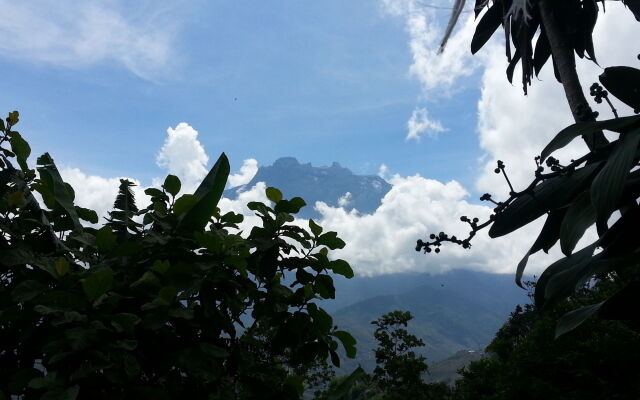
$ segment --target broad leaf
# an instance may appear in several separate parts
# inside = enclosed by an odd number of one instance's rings
[[[343,345],[345,351],[348,358],[355,358],[356,352],[356,341],[351,334],[345,331],[336,331],[331,334],[335,337],[338,338]]]
[[[640,70],[626,66],[605,67],[605,72],[600,75],[599,79],[603,86],[614,96],[638,112],[640,111]]]
[[[589,227],[595,223],[596,215],[595,210],[592,205],[589,192],[585,191],[579,195],[569,207],[567,211],[560,230],[560,243],[562,251],[566,256],[570,255],[578,242],[582,237],[584,233]]]
[[[553,152],[566,146],[578,136],[592,134],[604,130],[608,130],[616,132],[624,132],[635,127],[640,126],[640,115],[600,121],[596,121],[580,122],[569,126],[558,133],[547,145],[541,152],[541,162],[545,160]]]
[[[183,231],[190,233],[203,230],[216,211],[218,203],[223,193],[230,170],[229,161],[223,152],[216,163],[193,194],[197,202],[186,213],[181,216],[178,224],[178,228]]]
[[[178,177],[174,175],[169,174],[165,179],[165,180],[162,186],[168,193],[175,197],[177,195],[181,188],[181,183]]]
[[[605,165],[594,179],[590,189],[591,201],[594,207],[599,220],[607,221],[608,217],[617,207],[627,179],[629,172],[632,167],[637,148],[640,141],[640,128],[620,136]]]
[[[574,329],[580,325],[587,319],[596,313],[597,313],[600,308],[604,302],[599,303],[591,305],[580,308],[567,313],[560,318],[557,323],[555,333],[555,337],[557,338],[561,336]]]
[[[53,160],[48,153],[45,153],[37,159],[38,169],[41,179],[45,182],[53,196],[57,204],[65,210],[71,219],[75,229],[82,229],[77,212],[73,203],[73,196],[69,191],[58,170]]]
[[[522,282],[522,277],[529,257],[542,249],[545,253],[558,241],[561,227],[562,219],[563,221],[567,208],[562,208],[550,212],[538,237],[530,249],[525,255],[522,260],[518,263],[515,276],[516,285],[524,289]]]
[[[112,287],[113,281],[113,272],[110,268],[105,268],[89,274],[82,282],[83,289],[88,299],[93,302],[108,291]]]
[[[498,2],[494,2],[492,6],[486,12],[478,23],[475,30],[471,43],[471,53],[474,54],[483,47],[490,38],[501,25],[503,22],[503,6]]]
[[[276,188],[272,187],[267,187],[266,190],[266,195],[268,199],[274,203],[278,203],[282,200],[283,196],[282,192]]]
[[[519,197],[502,211],[496,215],[495,220],[489,231],[489,236],[495,238],[512,232],[533,221],[548,211],[561,208],[572,202],[576,194],[583,190],[589,179],[603,163],[593,163],[578,169],[574,172],[546,180],[535,187],[532,194],[526,194]]]

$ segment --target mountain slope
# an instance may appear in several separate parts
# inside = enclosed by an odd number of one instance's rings
[[[360,212],[366,214],[374,212],[379,205],[382,198],[391,189],[391,185],[378,176],[365,176],[353,174],[349,169],[345,168],[334,162],[330,167],[313,167],[310,163],[300,164],[294,157],[285,157],[277,159],[272,166],[260,167],[250,182],[244,185],[225,191],[225,197],[236,199],[238,191],[250,190],[257,182],[264,182],[269,186],[278,187],[286,197],[302,197],[307,202],[308,206],[302,209],[298,216],[305,218],[319,218],[319,214],[313,209],[315,202],[320,201],[332,206],[338,206],[341,198],[343,207],[349,211],[355,208]]]

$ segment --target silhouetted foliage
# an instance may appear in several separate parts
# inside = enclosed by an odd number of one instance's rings
[[[640,116],[635,115],[600,121],[579,122],[564,129],[555,136],[535,159],[537,166],[534,179],[525,189],[517,191],[510,182],[503,161],[498,161],[495,172],[504,176],[510,188],[507,200],[498,201],[490,194],[484,194],[480,199],[495,204],[494,213],[487,221],[481,222],[476,218],[461,217],[462,221],[470,225],[471,230],[467,238],[458,238],[445,233],[431,234],[428,241],[418,240],[416,250],[439,252],[443,242],[450,242],[469,248],[473,237],[482,229],[489,227],[489,237],[497,237],[506,235],[547,214],[545,224],[531,248],[517,266],[516,283],[520,284],[529,256],[541,250],[546,252],[558,242],[565,257],[550,265],[540,277],[536,286],[535,303],[539,308],[550,308],[596,275],[615,272],[615,276],[632,277],[625,281],[626,286],[606,300],[571,311],[559,320],[557,330],[558,336],[575,328],[592,315],[597,314],[605,318],[627,320],[640,320],[636,305],[640,302],[639,280],[640,252],[640,235],[636,234],[640,218],[640,171],[638,167],[640,160]],[[613,107],[608,98],[609,93],[640,113],[640,70],[629,67],[608,67],[600,77],[600,82],[606,90],[598,85],[592,85],[591,93],[599,104],[604,99]],[[581,157],[565,164],[551,155],[580,136],[584,138],[600,133],[604,130],[618,134],[617,139],[601,147],[593,148]],[[587,229],[593,225],[597,226],[598,240],[578,251],[573,251]],[[611,219],[620,213],[620,219]]]
[[[569,298],[557,304],[552,310],[542,313],[533,305],[518,306],[487,348],[488,357],[472,363],[461,371],[462,378],[456,382],[456,394],[458,400],[557,399],[640,399],[640,370],[636,367],[640,361],[640,336],[622,323],[593,319],[585,322],[583,327],[556,339],[554,331],[557,318],[569,311],[590,303],[601,301],[617,289],[617,282],[607,277],[581,289]]]
[[[238,230],[244,216],[231,212],[222,215],[217,206],[229,173],[229,164],[224,153],[194,193],[178,195],[181,185],[178,178],[169,174],[161,188],[145,189],[152,204],[138,211],[129,181],[123,179],[108,221],[100,227],[96,212],[74,205],[74,191],[62,178],[48,153],[38,158],[37,172],[26,163],[32,149],[14,128],[18,121],[17,111],[0,123],[0,398],[85,399],[141,398],[146,399],[301,399],[304,379],[313,365],[329,360],[339,366],[338,345],[342,343],[348,357],[355,356],[355,341],[349,333],[337,329],[330,315],[319,306],[319,300],[335,297],[332,275],[354,276],[348,262],[328,259],[329,251],[346,245],[334,232],[326,232],[311,220],[308,229],[290,223],[305,202],[300,198],[285,199],[275,187],[265,191],[273,205],[254,202],[248,204],[262,222],[245,234]],[[81,219],[94,225],[83,226]]]

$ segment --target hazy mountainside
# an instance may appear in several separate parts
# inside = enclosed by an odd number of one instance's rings
[[[371,322],[389,311],[398,310],[410,311],[415,317],[410,323],[409,331],[422,338],[427,345],[423,350],[434,376],[450,377],[457,369],[453,364],[460,364],[462,358],[479,355],[466,351],[483,349],[491,340],[498,329],[505,321],[516,305],[528,302],[525,291],[515,285],[513,275],[501,275],[461,270],[454,270],[443,274],[411,273],[394,274],[371,277],[356,277],[349,280],[335,277],[336,300],[322,301],[320,305],[334,317],[334,321],[340,328],[351,332],[358,341],[358,355],[356,360],[348,360],[342,365],[341,373],[351,372],[360,362],[370,372],[376,364],[372,350],[376,347]],[[318,214],[312,209],[317,200],[337,207],[340,197],[348,200],[341,205],[348,210],[355,208],[362,213],[373,213],[392,186],[378,176],[360,176],[334,162],[330,167],[313,167],[310,163],[302,164],[292,157],[277,159],[272,166],[261,167],[251,181],[245,185],[227,190],[224,195],[229,198],[236,198],[238,191],[250,190],[258,181],[279,188],[286,197],[303,197],[308,204],[299,215],[306,218],[319,218]],[[454,361],[446,361],[447,357],[453,357]],[[442,364],[434,364],[442,360]]]
[[[345,168],[334,162],[330,167],[313,167],[310,163],[300,164],[294,157],[283,157],[275,161],[273,165],[260,167],[250,182],[244,185],[225,191],[225,197],[233,199],[237,197],[238,191],[250,190],[257,182],[265,182],[268,186],[272,186],[281,190],[286,198],[301,197],[309,204],[300,211],[299,216],[305,218],[318,218],[319,214],[314,209],[315,201],[321,201],[332,206],[338,206],[339,199],[343,199],[343,207],[347,210],[357,209],[360,213],[373,213],[379,205],[382,198],[391,188],[390,184],[378,176],[365,176],[353,174],[349,169]]]
[[[479,360],[486,355],[483,351],[467,350],[461,350],[448,358],[434,363],[430,364],[428,373],[425,377],[426,382],[443,382],[451,385],[455,380],[459,378],[458,370],[466,366],[473,361]]]
[[[382,276],[370,278],[355,278],[349,282],[340,282],[337,286],[337,297],[353,299],[368,291],[369,297],[335,310],[333,305],[325,304],[326,308],[331,310],[336,324],[353,334],[358,342],[358,359],[347,361],[343,367],[344,372],[360,364],[367,370],[372,370],[375,364],[375,358],[372,350],[376,347],[371,322],[383,314],[397,309],[410,311],[416,317],[410,322],[409,331],[424,340],[427,346],[421,349],[430,365],[463,350],[481,350],[489,343],[498,329],[506,320],[515,305],[527,302],[526,293],[514,285],[512,275],[489,274],[467,271],[453,271],[440,275],[416,274]],[[405,290],[402,290],[402,283],[406,283]]]

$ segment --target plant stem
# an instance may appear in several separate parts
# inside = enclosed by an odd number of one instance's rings
[[[557,8],[561,6],[557,0],[540,0],[539,6],[541,21],[550,44],[553,60],[557,69],[560,80],[563,86],[568,103],[575,121],[578,122],[595,121],[595,117],[592,110],[585,97],[576,69],[575,57],[573,49],[570,45],[570,39],[566,27],[559,20],[556,15]],[[597,132],[589,136],[583,135],[583,138],[590,150],[606,145],[608,141],[602,132]]]

